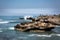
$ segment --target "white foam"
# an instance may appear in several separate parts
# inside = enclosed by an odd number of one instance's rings
[[[53,35],[38,35],[36,36],[43,37],[51,37]]]
[[[56,36],[60,36],[60,34],[50,34]]]
[[[14,27],[10,27],[8,28],[0,28],[0,33],[1,31],[2,30],[14,30]]]
[[[60,36],[60,34],[55,34],[58,36]]]
[[[35,34],[31,34],[27,36],[31,37],[35,36],[36,37],[49,37],[56,36],[60,36],[60,34],[55,34],[45,35]]]
[[[10,20],[8,21],[0,21],[0,24],[3,24],[12,22],[16,22],[16,20]]]
[[[9,21],[0,21],[0,24],[9,23]]]
[[[10,30],[14,30],[14,27],[9,27],[8,29]]]
[[[32,16],[24,16],[24,19],[27,20],[27,18],[34,17]]]
[[[31,37],[33,36],[42,37],[51,37],[53,35],[45,35],[35,34],[31,34],[27,36]]]

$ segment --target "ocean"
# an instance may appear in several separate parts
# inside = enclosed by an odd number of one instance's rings
[[[19,18],[24,16],[0,16],[0,40],[60,40],[60,26],[58,26],[54,29],[52,31],[44,32],[39,32],[41,33],[37,32],[39,33],[33,32],[22,32],[15,30],[14,31],[14,26],[21,23],[22,22],[26,22],[26,20],[20,20]]]

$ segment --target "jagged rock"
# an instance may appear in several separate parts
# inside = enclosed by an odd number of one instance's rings
[[[29,19],[33,21],[31,22],[30,22],[18,24],[15,26],[15,29],[20,31],[27,32],[39,32],[50,31],[52,28],[53,30],[56,25],[60,25],[60,18],[55,16],[41,16],[43,17],[31,18]]]

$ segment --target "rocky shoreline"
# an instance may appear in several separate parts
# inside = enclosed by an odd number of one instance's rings
[[[35,18],[29,17],[31,18],[26,18],[33,21],[31,22],[27,22],[19,24],[18,23],[15,27],[14,25],[15,30],[18,30],[24,32],[41,32],[50,31],[56,27],[56,25],[60,25],[60,17],[54,16],[39,16]]]

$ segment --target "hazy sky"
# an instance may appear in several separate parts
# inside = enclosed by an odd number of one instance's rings
[[[60,0],[0,0],[0,16],[8,16],[6,15],[10,16],[14,16],[25,15],[33,15],[36,14],[34,15],[39,14],[59,14],[60,12]]]

